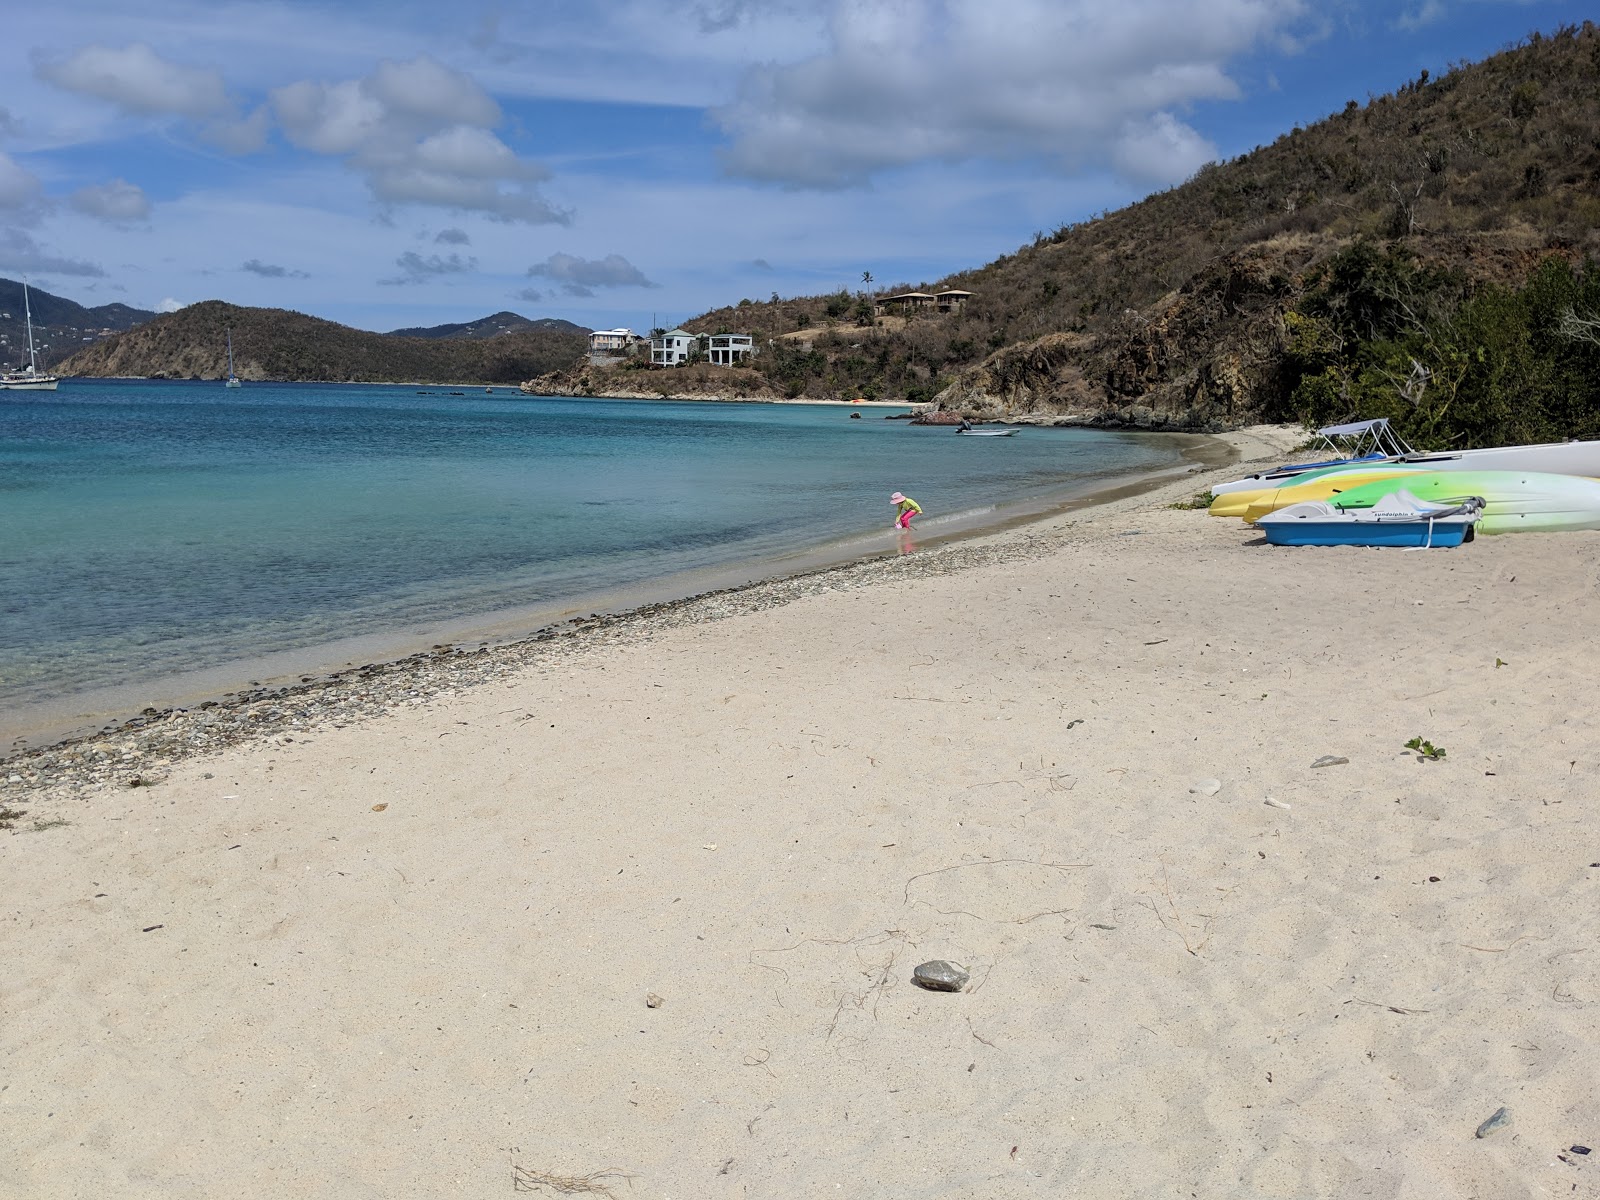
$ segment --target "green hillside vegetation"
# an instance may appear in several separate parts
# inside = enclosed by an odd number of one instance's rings
[[[231,328],[236,371],[243,380],[513,384],[532,376],[569,366],[587,350],[586,330],[561,322],[566,328],[534,328],[490,338],[415,338],[365,332],[289,310],[244,307],[208,300],[155,319],[79,352],[56,368],[61,374],[82,376],[222,379],[227,371],[227,334]]]
[[[550,331],[586,333],[586,329],[568,321],[553,318],[529,319],[509,311],[502,311],[476,321],[425,327],[411,327],[389,331],[387,337],[450,338],[489,338],[511,333],[540,329]]]
[[[156,313],[117,303],[88,307],[31,286],[28,290],[28,307],[31,311],[36,355],[40,366],[46,367],[75,353],[86,344],[112,331],[124,330],[154,317]],[[0,278],[0,365],[25,364],[27,357],[27,335],[22,281]]]
[[[976,293],[962,313],[875,319],[865,293],[744,301],[683,323],[693,332],[748,332],[769,345],[744,375],[775,396],[928,400],[983,416],[1034,414],[1060,421],[1149,428],[1216,430],[1263,419],[1326,421],[1389,414],[1410,435],[1437,447],[1594,431],[1600,384],[1594,339],[1600,242],[1600,32],[1587,22],[1529,39],[1477,65],[1459,64],[1343,110],[1127,208],[1049,232],[980,269],[873,293],[960,288]],[[637,389],[640,372],[588,371],[580,382],[588,390]]]

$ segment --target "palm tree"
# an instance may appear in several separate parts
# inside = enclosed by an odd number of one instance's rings
[[[862,273],[862,282],[869,290],[873,282],[873,276],[869,270],[864,270]]]

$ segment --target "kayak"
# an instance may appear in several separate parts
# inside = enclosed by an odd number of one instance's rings
[[[1396,464],[1362,464],[1326,468],[1286,479],[1278,486],[1249,491],[1236,491],[1217,496],[1207,510],[1212,516],[1241,517],[1251,522],[1265,513],[1297,502],[1326,499],[1352,487],[1421,472]]]
[[[1442,471],[1396,477],[1392,479],[1367,483],[1339,493],[1332,501],[1340,510],[1370,508],[1385,496],[1402,488],[1418,499],[1434,503],[1454,504],[1474,495],[1486,501],[1477,531],[1486,534],[1600,529],[1600,480],[1556,473],[1501,471]]]
[[[1431,472],[1462,471],[1518,471],[1600,477],[1600,441],[1591,440],[1428,453],[1409,453],[1372,460],[1339,464],[1335,467],[1370,467],[1390,465]],[[1318,468],[1290,465],[1214,486],[1213,496],[1290,486],[1292,481]]]

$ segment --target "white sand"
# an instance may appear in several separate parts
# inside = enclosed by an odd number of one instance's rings
[[[617,1197],[1391,1197],[1411,1199],[1600,1196],[1600,1158],[1557,1153],[1600,1142],[1600,741],[1593,693],[1600,534],[1508,536],[1449,551],[1276,550],[1241,525],[1162,505],[1195,489],[1190,482],[1076,516],[1046,557],[843,591],[612,646],[360,726],[179,763],[157,788],[34,796],[26,821],[63,816],[71,825],[0,837],[5,885],[0,942],[0,1195],[7,1197],[485,1197],[513,1192],[512,1165],[573,1176],[611,1169]],[[952,958],[973,972],[966,994],[931,994],[909,985],[913,965]],[[1402,744],[1419,734],[1449,751],[1422,763]],[[1513,1123],[1480,1141],[1473,1129],[1503,1104]]]

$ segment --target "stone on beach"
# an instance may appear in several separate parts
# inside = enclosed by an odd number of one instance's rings
[[[913,972],[913,981],[926,990],[949,992],[960,992],[970,979],[969,973],[959,966],[944,960],[931,960],[918,965]]]

